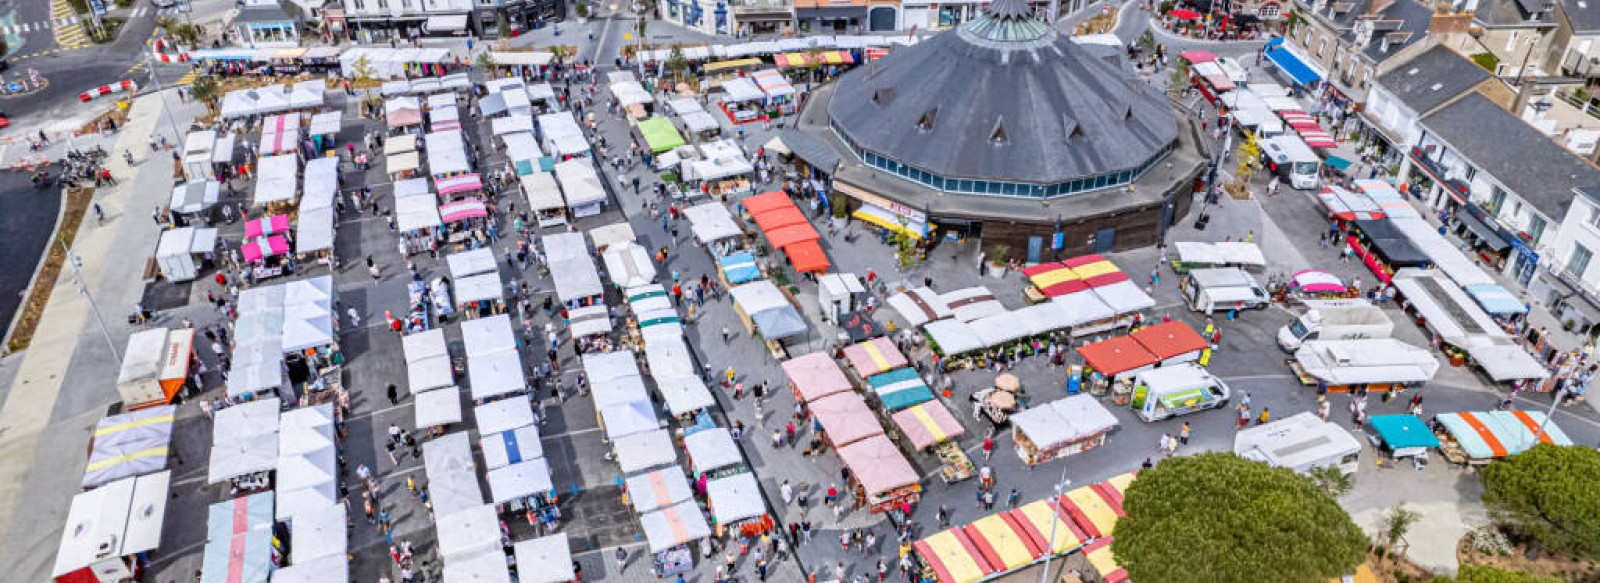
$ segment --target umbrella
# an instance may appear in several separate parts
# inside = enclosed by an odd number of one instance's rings
[[[1200,19],[1200,14],[1194,10],[1186,9],[1174,9],[1169,12],[1168,15],[1175,19],[1187,21]]]

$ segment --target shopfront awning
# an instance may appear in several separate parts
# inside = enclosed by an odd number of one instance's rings
[[[1288,44],[1280,37],[1268,42],[1265,53],[1266,57],[1295,82],[1301,84],[1312,84],[1322,79],[1324,75],[1316,66],[1299,54],[1297,50]]]
[[[431,16],[425,21],[424,28],[429,32],[437,33],[452,32],[458,32],[464,30],[467,24],[467,15],[463,14],[457,14],[455,15],[439,15]]]
[[[1511,246],[1497,230],[1468,213],[1459,213],[1455,216],[1467,230],[1477,237],[1479,244],[1486,246],[1492,251],[1497,253],[1505,250]]]

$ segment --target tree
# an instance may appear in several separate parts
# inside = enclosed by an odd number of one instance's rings
[[[1189,68],[1187,62],[1182,59],[1176,59],[1170,68],[1169,79],[1169,83],[1167,88],[1169,96],[1177,100],[1189,88]]]
[[[821,65],[823,49],[817,44],[813,42],[805,51],[805,65],[807,72],[807,83],[815,82],[816,76],[816,72]]]
[[[1594,476],[1600,475],[1600,450],[1583,447],[1565,447],[1542,444],[1490,465],[1483,470],[1484,502],[1495,518],[1513,529],[1529,536],[1550,550],[1600,558],[1600,489],[1593,484]]]
[[[496,64],[495,60],[490,51],[484,51],[479,54],[476,60],[476,66],[484,71],[486,75],[494,75],[493,70]]]
[[[198,43],[199,37],[198,30],[191,24],[185,23],[169,18],[161,18],[158,22],[158,27],[162,29],[171,40],[181,45],[194,46]]]
[[[555,45],[548,48],[548,50],[552,55],[552,60],[556,63],[561,64],[565,62],[565,59],[573,55],[573,51],[568,45]]]
[[[1315,466],[1310,469],[1308,474],[1314,485],[1331,497],[1338,498],[1348,493],[1353,487],[1351,476],[1345,473],[1338,466]]]
[[[208,75],[195,76],[188,90],[190,97],[204,104],[209,111],[215,112],[220,93],[220,87],[216,77]]]
[[[672,73],[675,84],[683,82],[682,73],[688,68],[689,63],[685,55],[681,44],[674,44],[671,48],[665,63],[666,68]]]
[[[1455,578],[1443,577],[1436,577],[1432,579],[1432,583],[1561,583],[1561,579],[1553,577],[1546,577],[1520,571],[1511,571],[1488,566],[1462,565]]]
[[[1157,45],[1155,38],[1151,30],[1147,29],[1137,38],[1136,45],[1140,51],[1146,53],[1153,53]]]
[[[891,231],[889,239],[894,248],[898,268],[902,278],[902,285],[909,286],[904,279],[921,260],[921,255],[918,238],[910,234],[909,223],[906,217],[897,215],[896,219],[901,229]]]
[[[1409,530],[1422,517],[1418,512],[1407,509],[1402,505],[1396,505],[1385,514],[1383,519],[1382,546],[1387,555],[1395,554],[1395,548],[1401,544]],[[1403,557],[1405,553],[1403,545],[1399,554]]]
[[[1124,505],[1127,513],[1117,524],[1111,550],[1133,580],[1142,583],[1228,583],[1242,581],[1268,581],[1286,583],[1319,583],[1348,573],[1365,558],[1368,538],[1332,499],[1302,475],[1228,453],[1206,453],[1169,459],[1153,469],[1143,471],[1126,492]]]

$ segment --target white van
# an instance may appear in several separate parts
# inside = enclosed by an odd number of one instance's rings
[[[1225,406],[1231,400],[1231,391],[1223,381],[1203,368],[1191,363],[1172,365],[1142,371],[1135,376],[1133,394],[1130,406],[1141,419],[1148,422]]]
[[[1319,175],[1321,160],[1309,146],[1296,136],[1285,134],[1262,140],[1259,143],[1262,161],[1266,168],[1295,189],[1308,190],[1317,188],[1319,184]]]
[[[1249,309],[1261,309],[1270,305],[1270,297],[1264,288],[1241,268],[1208,268],[1204,269],[1193,269],[1180,280],[1180,292],[1190,309],[1210,314],[1219,309],[1226,311],[1238,307]]]

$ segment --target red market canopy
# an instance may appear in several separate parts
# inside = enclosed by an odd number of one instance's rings
[[[1194,64],[1210,62],[1214,62],[1216,58],[1214,54],[1208,51],[1202,50],[1189,50],[1179,54],[1180,57]]]
[[[1051,262],[1024,268],[1023,272],[1038,290],[1047,297],[1056,297],[1087,289],[1088,285],[1066,264],[1058,262]]]
[[[793,267],[800,273],[819,272],[826,271],[831,265],[825,253],[818,243],[813,230],[812,239],[787,246],[784,251]]]
[[[1193,352],[1197,352],[1209,347],[1209,343],[1187,324],[1179,321],[1173,321],[1140,329],[1129,336],[1162,361]]]
[[[1162,360],[1129,336],[1120,336],[1078,348],[1077,352],[1083,357],[1086,363],[1096,371],[1106,375],[1111,376],[1153,365]]]
[[[787,252],[789,248],[805,242],[813,242],[819,240],[820,236],[810,224],[795,224],[781,227],[765,232],[768,242],[774,246]]]
[[[750,196],[739,203],[754,217],[764,212],[779,208],[794,206],[786,193],[779,191]]]
[[[783,227],[808,223],[802,211],[792,205],[770,209],[754,215],[754,221],[762,231],[772,231]]]
[[[1168,15],[1177,20],[1183,20],[1187,21],[1200,19],[1201,15],[1196,11],[1187,9],[1174,9],[1169,12]]]

